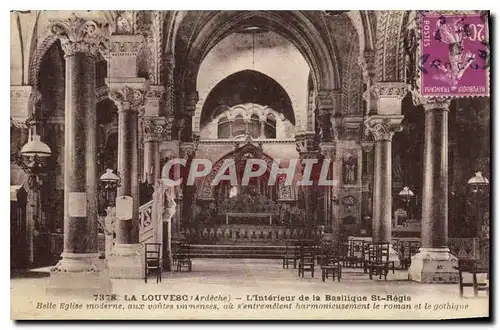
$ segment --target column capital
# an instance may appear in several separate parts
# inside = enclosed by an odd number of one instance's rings
[[[150,100],[163,100],[165,96],[166,90],[164,86],[160,85],[151,85],[148,90],[146,94],[147,99]]]
[[[193,159],[197,151],[198,145],[198,143],[194,142],[183,142],[180,146],[180,151],[181,157],[183,157],[187,159]]]
[[[331,160],[335,159],[336,153],[336,143],[330,142],[322,142],[321,144],[320,142],[320,147],[321,153],[326,159],[330,159]]]
[[[394,133],[402,131],[402,126],[400,125],[404,117],[405,116],[379,116],[375,115],[367,118],[364,123],[366,129],[365,132],[367,134],[371,133],[376,141],[391,141]]]
[[[361,144],[362,150],[366,153],[368,153],[372,151],[374,146],[374,142],[372,141],[362,141]]]
[[[118,108],[118,111],[136,111],[141,112],[142,108],[145,103],[145,96],[146,92],[145,88],[140,88],[137,86],[133,86],[126,85],[116,88],[110,87],[109,98],[115,103]]]
[[[317,158],[321,153],[321,151],[317,141],[316,134],[306,133],[308,134],[304,134],[296,136],[296,150],[298,151],[300,159]]]
[[[397,99],[402,100],[408,91],[408,84],[403,82],[377,82],[370,87],[370,90],[377,100],[389,98],[390,99]]]
[[[10,96],[11,101],[10,106],[10,112],[11,122],[14,126],[19,127],[26,127],[25,121],[30,117],[31,113],[32,106],[41,100],[41,93],[36,89],[31,86],[27,85],[11,85]]]
[[[448,111],[450,106],[451,102],[454,99],[451,97],[423,97],[420,95],[416,93],[412,93],[412,96],[414,105],[419,106],[419,105],[423,106],[423,107],[425,111],[436,109],[442,109]]]
[[[165,119],[162,117],[158,117],[154,118],[147,118],[142,121],[142,127],[143,131],[144,141],[161,141],[166,140],[167,133],[167,129]]]
[[[74,15],[67,19],[50,21],[49,26],[49,31],[61,41],[61,45],[66,57],[71,56],[77,53],[85,53],[94,56],[103,48],[103,43],[108,40],[110,32],[110,28],[109,24],[93,20],[88,20]]]
[[[340,99],[342,94],[340,90],[319,90],[315,100],[316,104],[316,108],[317,108],[320,116],[327,114],[333,115],[340,107]]]

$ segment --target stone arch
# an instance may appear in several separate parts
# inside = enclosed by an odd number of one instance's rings
[[[244,70],[232,74],[226,77],[221,81],[210,91],[206,100],[200,100],[200,106],[196,107],[193,119],[194,121],[193,126],[195,131],[200,131],[202,124],[206,124],[207,118],[211,116],[205,111],[213,110],[216,108],[209,109],[208,107],[212,106],[214,96],[220,88],[224,89],[224,84],[234,85],[232,82],[242,76],[242,74],[250,75],[249,78],[269,83],[274,89],[278,97],[282,98],[282,110],[285,116],[289,119],[292,124],[295,124],[296,118],[301,116],[300,114],[296,114],[291,100],[287,92],[276,80],[269,76],[258,71],[250,70]],[[226,104],[227,108],[231,108],[240,104],[244,104],[249,103],[250,100],[244,100],[235,104]],[[264,104],[258,100],[254,100],[256,104],[261,104],[269,106],[275,110],[280,110],[272,106],[275,104]]]
[[[189,42],[189,52],[176,57],[176,63],[182,62],[187,64],[181,77],[182,91],[187,92],[196,91],[196,79],[200,63],[211,48],[231,32],[245,27],[258,26],[267,28],[281,35],[293,43],[303,55],[310,67],[315,84],[316,89],[337,89],[340,85],[339,70],[337,66],[337,56],[329,45],[305,14],[298,11],[287,12],[271,11],[246,11],[244,12],[215,12]]]

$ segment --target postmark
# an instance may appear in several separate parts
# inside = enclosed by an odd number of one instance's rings
[[[488,42],[488,17],[477,12],[472,14],[432,14],[426,13],[422,15],[420,20],[421,28],[421,57],[419,63],[421,82],[421,96],[489,96],[489,70],[490,58]]]

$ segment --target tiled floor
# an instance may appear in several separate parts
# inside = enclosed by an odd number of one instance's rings
[[[458,284],[423,284],[407,281],[407,271],[397,270],[395,274],[390,273],[386,282],[377,278],[372,280],[360,269],[344,269],[340,283],[329,279],[322,283],[320,268],[316,271],[314,279],[308,272],[303,279],[293,267],[283,269],[279,260],[238,259],[193,259],[193,272],[164,272],[162,282],[157,284],[153,277],[146,283],[142,280],[111,280],[112,292],[118,301],[124,304],[124,310],[112,311],[99,309],[90,311],[85,309],[65,311],[58,306],[55,310],[36,309],[39,302],[92,302],[93,297],[71,295],[63,297],[45,296],[45,289],[48,278],[48,268],[39,270],[11,279],[11,290],[14,314],[23,316],[36,315],[43,318],[50,314],[60,318],[76,317],[91,318],[175,318],[276,318],[281,319],[314,318],[332,319],[343,318],[438,318],[484,316],[488,314],[488,300],[483,293],[478,297],[473,297],[472,289],[466,289],[465,297],[459,298]],[[225,302],[204,302],[217,305],[218,310],[202,309],[192,304],[204,303],[194,300],[197,296],[211,299],[211,295],[229,300]],[[143,304],[144,310],[129,309]],[[191,304],[186,311],[181,308],[183,304]],[[344,301],[331,301],[333,296]],[[351,300],[365,300],[355,302]]]

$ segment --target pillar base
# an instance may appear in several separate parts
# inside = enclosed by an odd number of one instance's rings
[[[420,248],[419,252],[412,257],[410,267],[408,271],[408,278],[413,281],[424,283],[458,283],[459,279],[458,270],[452,268],[458,266],[458,258],[451,254],[448,248]]]
[[[110,278],[115,279],[143,279],[145,274],[144,265],[144,256],[142,244],[115,244],[112,255],[110,257],[107,263],[109,271]]]
[[[94,294],[103,294],[111,292],[111,284],[108,273],[102,262],[99,264],[98,254],[92,253],[69,253],[63,252],[61,261],[50,270],[50,277],[47,284],[46,295],[86,295],[90,296]]]

